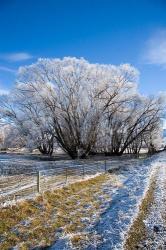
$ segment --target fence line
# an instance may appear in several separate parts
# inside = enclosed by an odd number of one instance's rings
[[[84,164],[79,164],[75,166],[66,166],[61,167],[59,166],[51,169],[35,171],[23,174],[24,173],[18,174],[12,174],[5,169],[5,172],[2,173],[0,177],[0,206],[9,203],[13,200],[23,199],[26,198],[33,197],[35,194],[44,192],[44,191],[48,190],[65,185],[68,183],[71,183],[77,180],[85,179],[85,176],[91,176],[97,173],[102,173],[106,172],[108,167],[106,161],[99,162],[96,162],[92,165],[88,163]]]

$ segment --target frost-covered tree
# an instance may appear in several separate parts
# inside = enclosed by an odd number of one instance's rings
[[[126,152],[131,153],[135,153],[135,154],[139,153],[142,146],[149,139],[150,135],[156,131],[160,125],[161,121],[163,107],[163,103],[160,98],[151,98],[145,97],[138,95],[134,95],[131,99],[127,99],[121,103],[121,104],[110,117],[106,116],[105,125],[100,134],[99,137],[100,142],[103,141],[103,146],[101,146],[104,150],[106,154],[111,154],[120,155]],[[103,140],[100,138],[103,137]]]
[[[137,88],[137,83],[139,72],[133,67],[128,64],[124,64],[119,66],[108,65],[92,64],[83,59],[66,57],[62,59],[40,59],[32,65],[20,68],[15,88],[9,96],[9,102],[4,102],[1,112],[6,120],[10,120],[17,127],[20,132],[26,139],[27,145],[32,148],[37,148],[44,154],[52,154],[53,150],[53,146],[55,142],[66,152],[73,158],[79,157],[83,158],[93,151],[120,155],[126,152],[138,153],[144,142],[149,140],[150,136],[156,128],[157,124],[160,124],[162,105],[160,98],[149,98],[139,95]]]
[[[54,132],[54,136],[61,147],[73,158],[78,157],[78,152],[81,157],[85,157],[92,149],[95,145],[104,114],[110,117],[132,93],[135,92],[135,79],[138,73],[134,68],[129,65],[122,65],[118,66],[91,64],[84,59],[68,58],[64,58],[63,60],[55,59],[40,59],[37,63],[30,66],[21,68],[19,74],[17,86],[17,90],[25,94],[28,91],[32,95],[37,95],[38,103],[42,103],[44,111],[48,114],[51,121],[51,126]]]
[[[25,146],[32,150],[37,148],[43,154],[47,154],[51,155],[53,151],[53,136],[49,126],[49,120],[47,114],[43,112],[43,108],[41,104],[37,99],[37,95],[28,90],[28,89],[24,91],[20,91],[19,86],[15,86],[17,87],[11,92],[9,96],[3,96],[0,103],[1,105],[1,119],[5,120],[6,123],[12,125],[12,127],[17,129],[17,133],[19,134],[21,138],[24,138],[24,142]]]
[[[0,135],[0,149],[2,149],[15,148],[20,149],[26,145],[26,142],[24,137],[22,136],[21,135],[18,129],[14,126],[10,124],[1,124]]]

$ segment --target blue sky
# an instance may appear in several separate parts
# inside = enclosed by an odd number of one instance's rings
[[[59,57],[70,56],[83,57],[93,63],[108,63],[113,64],[130,63],[140,70],[140,92],[147,94],[155,94],[161,91],[166,91],[166,0],[65,0],[29,0],[25,1],[19,0],[0,0],[0,89],[8,89],[13,86],[16,76],[16,72],[19,66],[29,64],[36,61],[38,57]]]

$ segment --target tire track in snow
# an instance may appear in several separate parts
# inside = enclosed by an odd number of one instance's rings
[[[147,239],[139,244],[138,249],[149,249],[154,250],[159,249],[163,250],[166,249],[166,157],[161,157],[161,159],[159,163],[158,164],[159,171],[158,171],[156,187],[154,194],[154,201],[151,207],[148,215],[145,221],[144,221],[146,229]]]
[[[142,164],[135,167],[135,168],[124,171],[122,169],[121,175],[126,178],[123,184],[123,188],[119,189],[113,195],[111,204],[109,208],[102,215],[100,220],[97,224],[93,230],[96,235],[100,236],[101,242],[94,242],[86,249],[90,250],[97,249],[104,250],[108,249],[110,250],[115,249],[119,249],[117,250],[123,249],[123,243],[125,239],[126,234],[132,222],[139,210],[139,205],[144,195],[145,190],[149,187],[151,177],[155,170],[155,165],[158,160],[160,156],[156,155],[150,158],[145,160]]]

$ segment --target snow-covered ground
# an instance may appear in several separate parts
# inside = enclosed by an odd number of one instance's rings
[[[70,182],[76,181],[86,176],[93,175],[97,173],[105,171],[105,163],[107,169],[121,168],[127,165],[135,166],[136,165],[143,161],[143,159],[135,159],[128,156],[106,158],[106,164],[105,159],[101,159],[77,160],[57,160],[51,161],[46,158],[41,158],[38,156],[27,155],[7,154],[0,154],[0,201],[8,199],[9,204],[14,198],[19,199],[23,197],[25,198],[32,197],[37,191],[38,171],[40,171],[40,183],[41,191],[52,188],[66,184],[66,167],[67,169],[67,181]]]
[[[151,183],[151,179],[155,176],[157,179],[157,187],[155,191],[155,201],[145,222],[147,228],[149,233],[148,240],[148,245],[150,243],[151,248],[146,249],[166,249],[164,248],[158,248],[158,246],[162,247],[166,240],[166,229],[164,225],[164,221],[163,214],[166,220],[165,207],[166,173],[166,152],[160,153],[144,159],[138,159],[124,157],[107,160],[107,169],[112,169],[112,174],[118,179],[118,185],[112,185],[110,180],[101,186],[102,191],[109,198],[96,197],[97,200],[101,198],[102,203],[97,213],[94,210],[94,215],[92,221],[88,222],[86,227],[81,233],[87,235],[87,241],[81,247],[81,249],[93,250],[94,249],[110,250],[115,249],[124,249],[124,244],[131,226],[138,214],[140,205]],[[82,166],[89,168],[98,165],[104,167],[104,162],[91,160],[81,161],[72,161],[64,161],[51,162],[51,164],[54,164],[55,169],[61,166],[65,167]],[[71,235],[61,233],[58,237],[54,245],[49,249],[53,250],[74,249],[70,242]],[[42,170],[47,173],[47,166],[50,166],[50,162],[42,162],[32,160],[31,164],[40,166]],[[146,245],[147,242],[141,242],[142,246]],[[86,216],[86,208],[85,210],[85,218]],[[28,158],[28,165],[30,160]],[[19,160],[23,162],[23,159]]]
[[[92,225],[87,227],[84,233],[90,236],[87,244],[80,249],[86,249],[90,250],[97,249],[108,250],[117,249],[124,249],[124,243],[131,225],[138,214],[140,205],[148,189],[151,182],[152,177],[157,175],[159,170],[158,180],[162,180],[159,186],[161,190],[166,176],[165,173],[166,171],[164,167],[166,163],[166,153],[164,152],[153,156],[142,161],[137,161],[133,160],[127,161],[122,164],[120,169],[116,172],[116,176],[118,176],[119,180],[122,184],[117,188],[113,188],[109,185],[104,186],[105,191],[111,198],[111,202],[106,200],[103,205],[103,210],[101,214],[99,219]],[[51,249],[70,249],[69,238],[70,240],[70,235],[63,235],[55,244]],[[156,192],[158,196],[161,200],[164,196],[164,190],[161,194],[161,198],[158,190]],[[158,203],[158,208],[154,208],[153,212],[161,206]],[[161,217],[161,213],[159,211],[159,218]],[[152,249],[159,249],[157,248],[149,248]],[[162,165],[160,162],[162,159]],[[153,218],[155,217],[153,213]]]
[[[87,166],[93,166],[97,164],[101,166],[102,165],[104,165],[104,160],[106,160],[109,168],[118,166],[123,165],[124,162],[132,160],[133,161],[139,162],[141,160],[139,159],[135,159],[131,158],[127,155],[124,155],[120,157],[119,156],[115,157],[93,157],[92,159],[80,160],[71,160],[69,159],[65,156],[60,156],[57,160],[53,158],[49,161],[48,158],[37,155],[32,155],[10,154],[0,154],[0,174],[2,175],[23,174],[27,173],[41,170],[41,171],[50,169],[59,168],[69,167],[82,166],[82,165]],[[61,158],[62,160],[58,159]]]
[[[151,207],[146,219],[144,221],[146,229],[146,240],[140,242],[139,246],[143,248],[152,249],[150,250],[161,249],[166,249],[166,158],[164,153],[160,157],[160,161],[157,165],[158,169],[158,172],[156,178],[156,187],[154,195],[154,201],[152,206]]]

